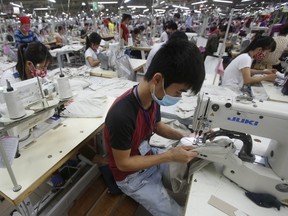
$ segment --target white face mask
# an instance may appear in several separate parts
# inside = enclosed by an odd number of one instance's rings
[[[169,106],[174,105],[182,98],[180,97],[174,97],[166,94],[164,87],[164,82],[163,85],[163,90],[165,95],[164,96],[161,100],[156,97],[155,92],[155,84],[154,86],[153,93],[152,91],[151,95],[153,99],[158,105],[163,106]]]

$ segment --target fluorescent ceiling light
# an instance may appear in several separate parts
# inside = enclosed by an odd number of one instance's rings
[[[10,2],[11,5],[17,7],[22,8],[22,5],[16,4],[12,2]]]
[[[190,10],[190,8],[176,5],[172,5],[172,7],[177,8],[183,9]]]
[[[165,12],[167,10],[163,9],[155,9],[156,12]]]
[[[144,13],[148,11],[149,11],[148,7],[147,9],[143,10],[143,14]]]
[[[166,1],[161,1],[160,4],[164,4],[165,2]]]
[[[208,1],[204,0],[206,1],[203,1],[191,3],[191,5],[194,5],[206,3]]]
[[[32,10],[39,11],[51,10],[55,10],[55,8],[35,8]]]
[[[56,0],[48,0],[49,2],[56,3]]]
[[[147,8],[147,6],[133,5],[135,6],[130,5],[132,6],[126,6],[129,8]]]
[[[213,2],[227,3],[228,3],[232,4],[233,2],[233,1],[219,0],[213,0]]]
[[[130,0],[124,0],[124,3],[126,3],[130,2]]]
[[[98,2],[98,4],[118,4],[118,2],[116,1],[109,1],[105,2]]]
[[[251,1],[253,0],[241,0],[241,2],[246,2]]]

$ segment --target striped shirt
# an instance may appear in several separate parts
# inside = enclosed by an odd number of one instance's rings
[[[39,41],[35,34],[30,30],[29,31],[27,36],[22,34],[22,33],[18,28],[15,32],[15,37],[16,47],[20,46],[22,44],[26,43],[30,43],[34,41],[39,42]]]

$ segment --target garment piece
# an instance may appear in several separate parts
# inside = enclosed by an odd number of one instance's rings
[[[96,52],[91,48],[89,47],[85,52],[85,60],[86,66],[90,67],[88,68],[92,68],[92,67],[89,63],[87,59],[88,57],[92,57],[93,60],[97,60],[98,59],[97,56],[97,52]]]
[[[135,172],[123,172],[118,169],[114,160],[112,152],[112,148],[119,150],[126,150],[131,149],[131,156],[136,155],[140,155],[139,149],[138,149],[143,140],[149,140],[153,132],[155,123],[160,121],[160,107],[154,102],[152,103],[150,108],[146,111],[144,111],[133,92],[133,89],[130,89],[121,96],[115,100],[106,117],[105,122],[104,134],[105,138],[106,148],[108,152],[109,156],[109,165],[116,181],[120,181],[124,179],[130,174]]]
[[[242,88],[244,82],[242,74],[241,69],[246,68],[246,67],[251,68],[252,60],[248,53],[243,53],[235,58],[226,68],[222,77],[222,86],[231,88],[238,89]]]
[[[75,98],[73,102],[66,106],[64,111],[61,112],[61,116],[66,117],[71,117],[88,118],[103,117],[104,114],[103,107],[105,107],[107,102],[107,98],[106,96],[102,97],[96,97],[92,95],[89,95],[89,97]]]
[[[131,175],[127,176],[124,180],[116,182],[119,188],[127,195],[134,199],[150,212],[153,216],[179,216],[183,215],[183,210],[169,195],[164,187],[162,183],[162,177],[161,173],[163,169],[160,164],[159,166],[154,166],[144,171],[137,172]]]
[[[20,46],[21,44],[30,43],[34,41],[36,42],[40,42],[37,37],[31,30],[29,31],[27,36],[22,34],[22,33],[19,29],[15,31],[15,37],[16,47]]]

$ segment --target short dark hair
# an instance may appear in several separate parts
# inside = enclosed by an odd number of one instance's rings
[[[188,42],[188,37],[185,33],[185,32],[180,31],[176,31],[170,35],[169,40],[176,40],[180,39],[187,40]]]
[[[178,27],[176,23],[172,21],[169,21],[166,25],[166,29],[178,30],[177,29]]]
[[[140,34],[140,29],[138,28],[134,28],[133,33],[136,34]]]
[[[33,42],[29,44],[21,44],[19,48],[18,49],[18,60],[16,65],[16,69],[20,76],[21,80],[26,80],[27,76],[25,72],[25,65],[26,61],[31,61],[36,68],[36,65],[41,63],[45,61],[47,63],[46,64],[51,62],[52,61],[52,57],[47,47],[41,43],[39,42]]]
[[[122,22],[127,19],[131,20],[132,18],[133,17],[129,14],[124,14],[126,13],[122,14],[122,18],[121,22]]]
[[[93,42],[93,44],[97,44],[99,45],[101,41],[102,38],[101,37],[98,33],[94,32],[93,32],[88,36],[86,38],[86,50],[90,47]]]
[[[187,40],[180,39],[178,40],[168,40],[159,50],[155,55],[152,60],[147,72],[144,76],[145,81],[150,81],[157,72],[161,73],[164,79],[164,88],[166,88],[173,83],[184,83],[188,85],[195,94],[199,92],[203,83],[205,77],[205,73],[204,64],[203,58],[197,46]]]
[[[174,16],[176,18],[180,19],[180,14],[179,13],[175,13]]]
[[[274,39],[270,36],[256,36],[252,42],[248,45],[246,49],[245,49],[240,53],[247,53],[252,50],[254,50],[258,48],[262,48],[264,50],[271,50],[269,51],[274,52],[276,48],[276,43]]]

